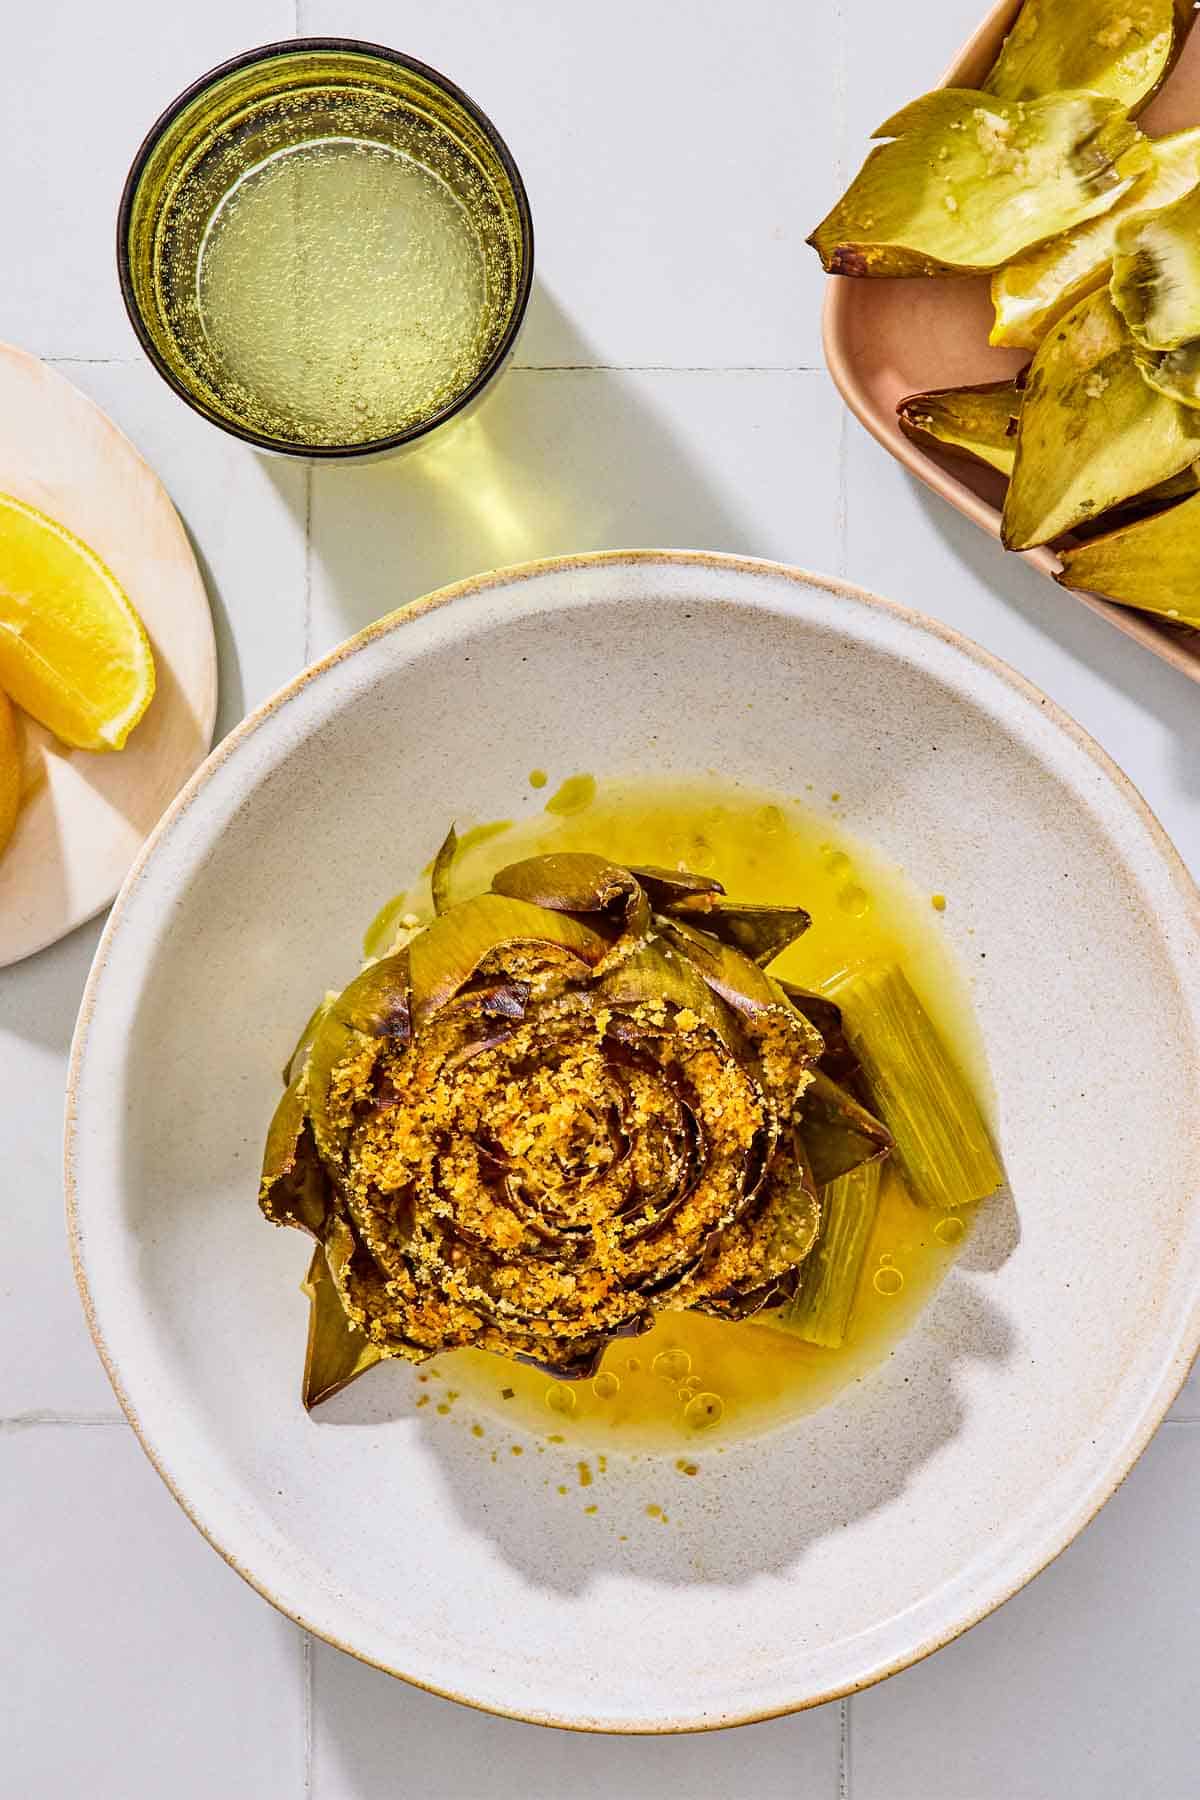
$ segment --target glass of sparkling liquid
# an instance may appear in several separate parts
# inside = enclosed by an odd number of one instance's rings
[[[531,284],[534,238],[524,185],[508,149],[487,117],[465,94],[429,67],[383,47],[348,40],[298,39],[256,49],[214,70],[182,94],[156,123],[138,153],[126,183],[118,221],[118,266],[126,309],[148,357],[180,396],[211,421],[263,449],[314,457],[364,456],[397,449],[455,416],[476,398],[506,360],[521,326]]]

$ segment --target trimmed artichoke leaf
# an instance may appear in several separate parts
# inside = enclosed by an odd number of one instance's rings
[[[1137,365],[1144,381],[1158,396],[1194,411],[1200,408],[1200,341],[1182,345],[1173,351],[1137,353]]]
[[[887,1128],[845,1090],[818,1068],[802,1097],[797,1125],[816,1184],[821,1188],[863,1164],[887,1156],[892,1148],[892,1137]]]
[[[382,1352],[346,1316],[338,1289],[330,1272],[324,1247],[319,1243],[315,1249],[302,1288],[310,1300],[310,1312],[302,1391],[303,1404],[308,1410],[329,1398],[383,1359]]]
[[[1177,7],[1177,0],[1026,0],[983,86],[987,92],[1015,101],[1026,101],[1067,90],[1085,90],[1112,98],[1131,111],[1147,103],[1167,75],[1186,37],[1191,15]]]
[[[1056,577],[1065,588],[1088,591],[1179,624],[1200,627],[1200,493],[1154,516],[1128,524],[1062,553],[1062,570]]]
[[[919,99],[881,126],[874,136],[893,140],[874,149],[850,188],[810,238],[828,272],[856,276],[909,276],[990,271],[1006,264],[1026,250],[1112,208],[1150,164],[1149,145],[1117,101],[1093,94],[1068,93],[1021,104],[971,90],[946,88]]]
[[[1200,456],[1200,416],[1150,387],[1140,372],[1132,343],[1106,289],[1087,296],[1052,330],[1033,360],[1023,393],[1015,463],[1004,506],[1001,535],[1007,548],[1020,551],[1051,540],[1114,506],[1180,473]]]
[[[605,956],[610,939],[569,914],[504,895],[489,892],[459,903],[413,939],[406,952],[411,964],[412,1005],[415,1021],[420,1027],[470,980],[487,958],[507,948],[544,948],[565,964],[569,973],[585,974]]]
[[[722,896],[698,893],[672,902],[667,916],[699,924],[702,930],[741,953],[761,968],[765,968],[811,927],[811,915],[803,908],[769,904],[758,905],[731,901]]]
[[[560,852],[527,859],[500,870],[492,880],[492,892],[554,911],[580,915],[601,914],[620,930],[643,936],[649,925],[649,902],[635,873],[596,854],[574,852]]]
[[[714,878],[682,869],[674,870],[652,865],[631,865],[630,871],[642,885],[654,910],[662,912],[668,911],[675,902],[703,894],[723,895],[725,890],[722,884]]]
[[[332,1198],[328,1175],[318,1155],[308,1118],[306,1076],[302,1073],[281,1096],[268,1130],[261,1173],[259,1203],[264,1215],[273,1223],[296,1227],[320,1239],[327,1223]]]
[[[1151,166],[1110,211],[1028,251],[992,276],[991,295],[995,316],[989,340],[993,345],[1036,349],[1052,325],[1085,296],[1108,281],[1119,229],[1147,209],[1164,207],[1189,191],[1200,179],[1200,127],[1194,127],[1149,143]]]
[[[334,1167],[341,1161],[347,1134],[347,1125],[334,1119],[330,1093],[338,1070],[355,1052],[374,1041],[386,1039],[406,1045],[412,1034],[410,957],[407,949],[366,967],[330,1005],[314,1039],[306,1070],[307,1108],[319,1154]]]
[[[1200,335],[1200,186],[1195,186],[1177,200],[1151,211],[1139,211],[1118,229],[1111,281],[1111,295],[1133,338],[1146,350],[1174,350]]]
[[[452,824],[436,855],[431,872],[431,893],[434,912],[438,917],[446,912],[451,904],[449,895],[451,870],[459,848],[459,842],[455,825]]]
[[[637,948],[632,954],[601,978],[596,991],[604,1003],[620,1007],[643,1005],[669,1004],[678,1011],[691,1012],[729,1048],[733,1048],[737,1037],[734,1022],[725,1006],[701,976],[691,959],[680,950],[660,941],[654,941]]]
[[[908,396],[897,404],[898,423],[906,436],[923,448],[944,450],[992,468],[1009,477],[1015,460],[1017,420],[1020,406],[1020,391],[1016,379],[933,391]]]
[[[285,1087],[289,1086],[306,1065],[318,1030],[336,997],[333,993],[327,993],[308,1019],[282,1071],[282,1080]]]
[[[801,1025],[807,1040],[807,1052],[815,1062],[824,1047],[821,1037],[805,1016],[790,1005],[779,985],[756,964],[738,950],[681,919],[663,916],[660,922],[663,935],[692,962],[704,982],[737,1014],[750,1019],[776,1011]]]
[[[781,980],[778,985],[791,1006],[803,1015],[821,1036],[823,1047],[819,1060],[819,1068],[841,1087],[854,1089],[861,1070],[846,1038],[840,1007],[826,996]]]

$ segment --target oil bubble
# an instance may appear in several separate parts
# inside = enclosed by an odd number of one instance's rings
[[[724,1403],[720,1396],[711,1392],[701,1392],[690,1399],[684,1410],[684,1422],[693,1430],[706,1430],[715,1426],[720,1420],[724,1411]]]
[[[943,1245],[952,1245],[958,1243],[962,1238],[965,1232],[965,1226],[963,1220],[955,1214],[949,1214],[939,1220],[934,1229],[934,1234]]]
[[[577,1398],[573,1387],[564,1383],[555,1383],[546,1390],[545,1403],[550,1410],[558,1414],[567,1415],[574,1413],[577,1405]]]
[[[610,1399],[616,1396],[620,1389],[620,1379],[615,1373],[603,1370],[593,1378],[592,1388],[597,1397],[601,1399]]]
[[[651,1362],[651,1372],[672,1383],[680,1382],[689,1376],[692,1366],[692,1360],[689,1353],[681,1349],[670,1349],[658,1353]]]
[[[848,854],[838,849],[830,847],[825,856],[825,865],[828,872],[835,876],[848,873],[851,867],[851,860]]]
[[[897,1294],[901,1291],[904,1285],[904,1277],[901,1271],[894,1267],[882,1267],[876,1271],[873,1280],[873,1284],[876,1291],[883,1296],[889,1296]]]
[[[850,883],[839,891],[837,901],[839,908],[850,917],[863,917],[871,907],[870,897],[865,889],[855,883]]]

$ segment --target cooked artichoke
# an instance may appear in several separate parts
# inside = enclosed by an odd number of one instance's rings
[[[1053,539],[1123,501],[1179,474],[1200,456],[1200,416],[1153,391],[1139,372],[1134,346],[1105,288],[1086,297],[1051,331],[1030,366],[1023,395],[1014,468],[1006,498],[1002,524],[1002,539],[1009,549],[1024,549]]]
[[[290,1062],[264,1156],[260,1203],[269,1220],[302,1228],[318,1241],[307,1285],[313,1308],[304,1393],[311,1405],[384,1356],[418,1361],[467,1344],[532,1362],[566,1379],[591,1373],[611,1338],[647,1330],[657,1310],[694,1308],[737,1319],[790,1294],[817,1233],[820,1209],[805,1137],[825,1179],[889,1150],[888,1132],[818,1068],[823,1037],[762,967],[809,925],[801,908],[738,906],[711,880],[663,870],[634,870],[574,852],[533,858],[500,871],[490,892],[450,905],[316,1012]],[[445,903],[452,842],[434,865],[440,905]]]
[[[1149,143],[1151,166],[1111,210],[1026,253],[992,276],[991,295],[995,317],[989,340],[993,345],[1037,349],[1052,324],[1109,278],[1119,228],[1147,209],[1163,207],[1180,198],[1200,180],[1200,126]]]
[[[1153,211],[1140,211],[1121,225],[1117,233],[1111,285],[1112,298],[1134,339],[1150,351],[1172,351],[1200,337],[1200,247],[1196,241],[1200,226],[1200,187],[1194,186],[1180,198]]]
[[[897,403],[898,420],[904,434],[925,449],[938,447],[1011,476],[1015,454],[1020,398],[1019,384],[1013,380],[913,394]]]
[[[1200,493],[1146,519],[1134,522],[1064,552],[1058,580],[1068,589],[1083,589],[1183,625],[1200,627]]]
[[[1200,409],[1200,341],[1192,341],[1170,351],[1138,351],[1136,361],[1144,380],[1160,397],[1192,410]]]
[[[1150,164],[1150,148],[1119,102],[1091,93],[1059,94],[1025,104],[966,89],[940,89],[914,102],[883,124],[874,135],[892,140],[875,148],[846,193],[810,238],[828,272],[856,276],[907,276],[988,271],[1007,263],[1030,247],[1111,209]]]
[[[1113,98],[1132,111],[1147,102],[1169,71],[1191,24],[1191,11],[1176,0],[1026,0],[984,85],[988,92],[1011,100],[1028,100],[1065,90],[1086,90]]]

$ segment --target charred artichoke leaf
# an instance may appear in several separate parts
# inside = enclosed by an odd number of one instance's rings
[[[1200,495],[1196,495],[1164,511],[1097,537],[1087,543],[1064,552],[1058,580],[1068,589],[1088,591],[1180,624],[1200,627]]]
[[[967,89],[941,89],[914,102],[880,127],[874,136],[893,140],[874,149],[845,195],[810,238],[828,272],[856,276],[908,276],[989,271],[1005,265],[1030,247],[1110,210],[1149,166],[1149,145],[1117,101],[1093,94],[1065,93],[1023,104]]]
[[[706,985],[738,1015],[751,1019],[771,1013],[781,1014],[802,1030],[806,1053],[815,1062],[823,1051],[823,1040],[807,1018],[790,1004],[779,985],[752,961],[736,949],[681,919],[664,916],[660,922],[663,935],[690,960]]]
[[[1177,200],[1150,211],[1141,211],[1123,223],[1117,234],[1111,281],[1111,295],[1133,338],[1147,350],[1174,350],[1200,335],[1200,187],[1194,187]]]
[[[603,1003],[618,1006],[670,1006],[678,1012],[693,1013],[728,1049],[736,1049],[740,1041],[735,1019],[699,974],[694,964],[682,951],[658,940],[643,945],[598,981],[597,994]]]
[[[649,928],[650,904],[636,875],[630,870],[591,853],[561,852],[527,859],[500,870],[492,880],[492,892],[554,911],[584,916],[594,914],[602,915],[621,932],[643,938]]]
[[[723,895],[726,891],[720,882],[711,877],[682,869],[674,870],[652,865],[631,865],[630,871],[639,881],[646,893],[654,910],[661,912],[668,911],[675,902],[703,894]]]
[[[720,895],[696,894],[673,902],[668,911],[668,917],[699,923],[702,930],[740,952],[761,968],[765,968],[811,927],[811,915],[803,908],[769,904],[758,905],[731,901]]]
[[[473,977],[487,958],[505,949],[543,950],[562,965],[567,973],[587,974],[602,958],[609,946],[609,938],[571,915],[508,896],[490,892],[463,901],[438,918],[409,944],[413,1016],[420,1027]]]
[[[791,1006],[805,1017],[822,1038],[823,1048],[818,1065],[823,1072],[842,1087],[853,1089],[860,1074],[860,1068],[846,1038],[840,1009],[837,1004],[826,996],[781,980],[778,985]]]
[[[329,1177],[318,1155],[309,1122],[307,1107],[307,1076],[303,1071],[282,1094],[268,1130],[260,1182],[260,1208],[272,1223],[297,1227],[320,1239],[325,1228],[332,1200]]]
[[[1023,254],[991,277],[991,296],[995,316],[989,340],[993,345],[1036,349],[1052,326],[1080,300],[1109,279],[1119,229],[1147,209],[1164,207],[1182,196],[1200,180],[1200,126],[1149,143],[1150,167],[1109,212],[1082,224]]]
[[[383,1359],[382,1351],[347,1318],[338,1289],[330,1272],[324,1247],[319,1243],[315,1248],[302,1289],[310,1300],[309,1326],[303,1377],[302,1397],[305,1408],[310,1409],[329,1398]]]
[[[1134,346],[1105,288],[1086,297],[1052,330],[1033,360],[1023,393],[1015,463],[1004,506],[1001,535],[1007,548],[1022,550],[1053,539],[1136,494],[1177,475],[1200,456],[1200,416],[1150,387],[1139,370]]]
[[[886,1157],[892,1148],[892,1137],[887,1128],[845,1090],[818,1068],[802,1097],[797,1126],[817,1187],[824,1187],[862,1164]]]
[[[906,436],[924,449],[943,449],[1010,476],[1015,456],[1017,421],[1020,405],[1020,392],[1016,379],[998,382],[931,391],[905,397],[897,406],[898,423]]]
[[[1190,20],[1174,0],[1026,0],[983,86],[988,92],[1014,101],[1026,101],[1067,90],[1085,90],[1112,98],[1131,111],[1145,105],[1167,75],[1185,39]]]
[[[455,825],[451,824],[450,828],[437,853],[431,871],[431,891],[434,913],[439,916],[447,911],[450,905],[449,895],[451,870],[459,848],[459,842]]]

